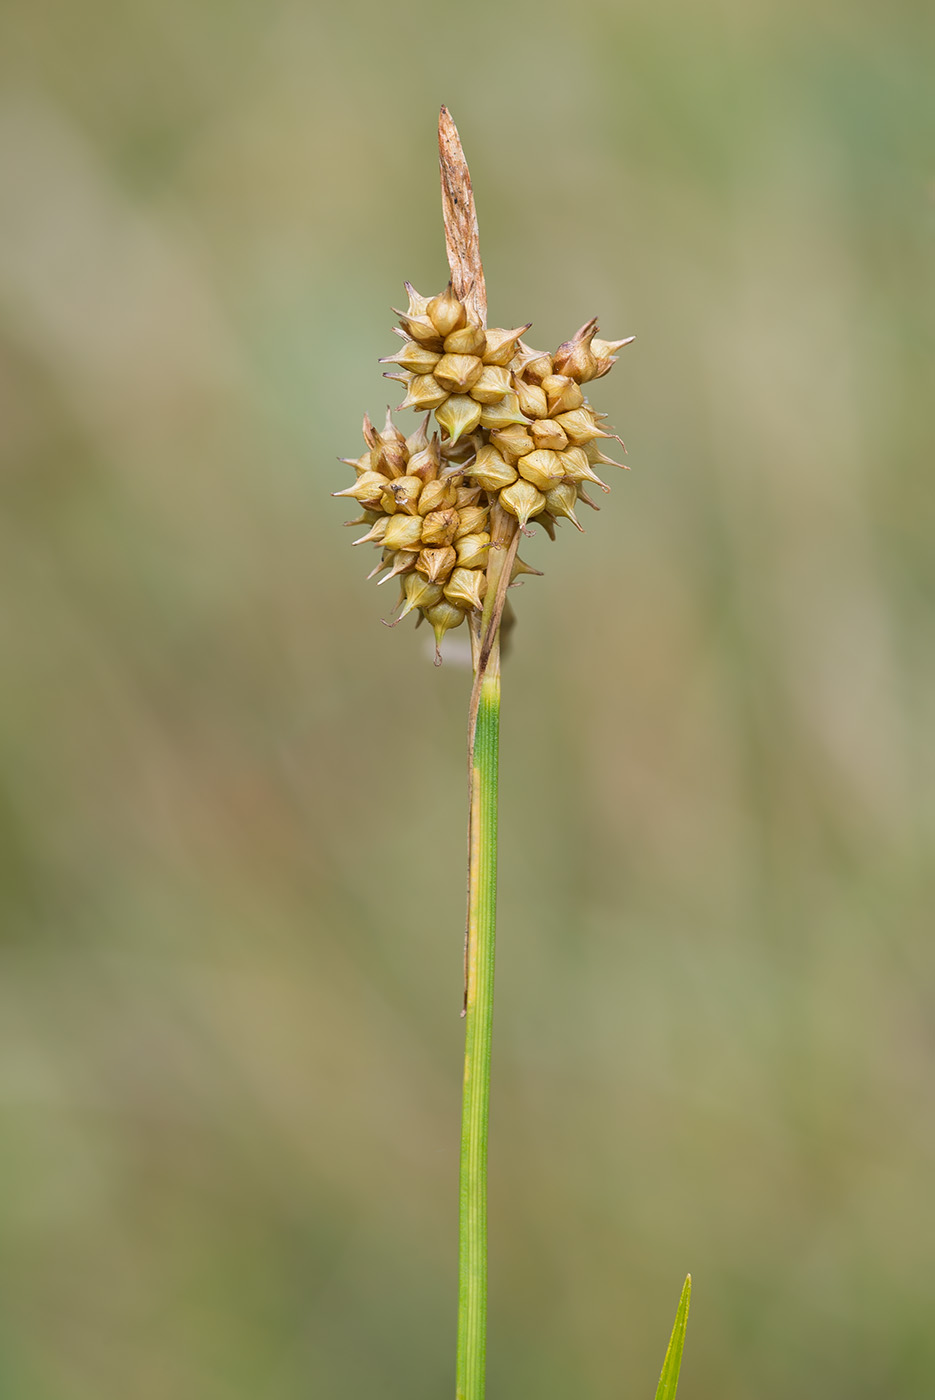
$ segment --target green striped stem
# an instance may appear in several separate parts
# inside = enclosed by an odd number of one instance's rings
[[[472,809],[468,934],[466,954],[465,1047],[460,1174],[459,1291],[457,1369],[457,1400],[483,1400],[485,1389],[487,1286],[487,1155],[495,951],[497,861],[497,814],[500,686],[499,665],[491,666],[481,682],[473,749],[471,805]]]

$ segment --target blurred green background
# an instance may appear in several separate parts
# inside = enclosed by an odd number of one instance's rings
[[[932,402],[935,98],[931,7],[767,0],[437,5],[15,1],[5,7],[0,108],[2,967],[0,971],[0,1394],[13,1400],[432,1400],[453,1392],[467,671],[432,667],[424,633],[380,626],[388,610],[329,495],[349,480],[334,458],[360,452],[359,419],[399,397],[379,376],[403,277],[430,293],[446,278],[434,142],[439,102],[452,107],[474,172],[493,325],[534,321],[531,343],[551,348],[596,312],[606,336],[639,335],[592,397],[626,437],[632,468],[586,527],[524,550],[547,574],[524,585],[504,693],[501,929],[493,1116],[490,1396],[651,1397],[685,1271],[696,1280],[682,1390],[685,1400],[920,1400],[935,1393],[935,954]]]

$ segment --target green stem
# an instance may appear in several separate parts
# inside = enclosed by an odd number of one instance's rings
[[[465,1047],[460,1174],[459,1299],[456,1400],[483,1400],[485,1389],[487,1286],[487,1155],[495,948],[497,858],[497,807],[500,694],[499,655],[494,655],[481,683],[474,741],[471,780],[471,836],[468,929],[466,954]]]

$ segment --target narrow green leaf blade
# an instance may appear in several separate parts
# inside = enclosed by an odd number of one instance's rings
[[[656,1394],[655,1400],[676,1400],[678,1381],[687,1325],[691,1290],[691,1274],[686,1277],[682,1291],[675,1321],[668,1345]]]

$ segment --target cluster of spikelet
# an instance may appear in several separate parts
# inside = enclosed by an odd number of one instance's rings
[[[615,352],[634,338],[611,342],[599,339],[594,319],[551,354],[531,349],[521,338],[529,328],[487,329],[472,319],[451,288],[432,298],[421,297],[407,282],[409,305],[397,331],[405,343],[401,352],[380,362],[397,365],[400,372],[386,375],[404,383],[407,395],[400,407],[429,412],[417,431],[406,439],[394,424],[389,410],[382,432],[365,415],[363,429],[367,450],[358,459],[341,459],[358,472],[354,485],[334,495],[355,498],[364,512],[351,523],[370,527],[354,544],[372,543],[382,550],[381,562],[369,577],[400,578],[399,620],[415,610],[431,624],[438,642],[473,611],[482,609],[487,586],[487,558],[491,543],[491,507],[496,503],[517,520],[521,531],[534,519],[554,538],[555,523],[564,517],[581,529],[574,510],[579,499],[597,510],[587,493],[585,482],[610,490],[594,471],[599,464],[620,465],[602,453],[598,441],[616,436],[600,427],[602,417],[591,408],[580,386],[607,373],[615,361]],[[534,571],[516,557],[512,575]],[[428,423],[432,412],[441,431],[428,438]]]

